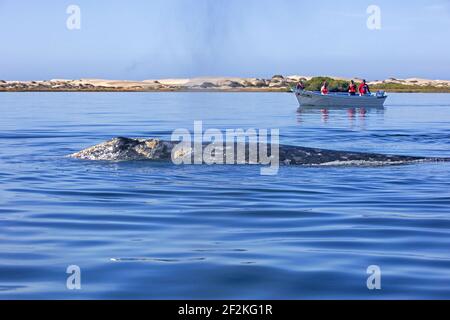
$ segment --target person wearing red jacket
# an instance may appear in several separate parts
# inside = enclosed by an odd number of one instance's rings
[[[367,94],[371,94],[370,89],[366,82],[366,80],[362,80],[364,81],[360,84],[358,89],[360,96],[366,95]]]
[[[353,80],[351,80],[351,83],[349,85],[349,90],[348,88],[349,95],[354,96],[356,95],[356,91],[357,89],[355,84]]]
[[[323,95],[327,95],[329,93],[328,86],[327,82],[325,81],[324,81],[322,86],[321,89],[321,94]]]

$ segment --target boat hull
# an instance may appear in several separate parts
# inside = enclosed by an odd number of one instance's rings
[[[319,93],[308,91],[296,91],[295,94],[298,101],[301,107],[305,106],[326,107],[383,107],[387,96],[378,96],[374,95],[360,96],[352,96],[345,94],[336,94],[322,95]]]

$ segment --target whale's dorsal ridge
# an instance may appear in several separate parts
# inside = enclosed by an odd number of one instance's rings
[[[137,138],[118,137],[69,155],[69,157],[88,160],[122,161],[141,160],[153,160],[172,161],[172,151],[179,152],[178,156],[188,157],[192,157],[191,149],[174,150],[173,148],[179,143],[155,138]],[[279,161],[281,164],[300,165],[351,165],[366,166],[402,164],[427,161],[449,161],[449,158],[432,158],[408,156],[376,154],[372,153],[338,151],[323,149],[284,145],[279,145]],[[249,154],[249,144],[245,144],[246,156],[245,163],[260,164],[260,158],[256,161],[250,161]],[[220,148],[223,150],[225,159],[228,152],[235,152],[226,148]],[[202,149],[208,145],[203,144]],[[268,147],[267,150],[272,149]]]

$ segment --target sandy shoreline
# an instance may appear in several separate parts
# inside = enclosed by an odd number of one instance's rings
[[[297,75],[291,76],[276,75],[269,79],[257,78],[215,77],[203,77],[197,78],[145,80],[141,81],[119,80],[91,79],[70,80],[64,79],[58,79],[38,81],[10,81],[0,80],[0,92],[289,92],[291,87],[295,86],[300,79],[307,81],[314,77]],[[400,79],[390,78],[385,80],[380,80],[370,81],[369,84],[376,89],[383,89],[393,92],[450,92],[450,80],[431,80],[418,78]],[[344,81],[350,81],[351,79],[332,77],[334,79]],[[362,80],[358,78],[352,78],[357,82]]]

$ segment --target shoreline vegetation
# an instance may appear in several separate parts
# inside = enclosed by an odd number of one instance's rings
[[[307,91],[319,91],[324,80],[328,81],[330,92],[347,92],[349,81],[353,80],[357,83],[362,82],[360,78],[351,79],[332,77],[325,77],[289,76],[275,75],[270,79],[256,78],[214,77],[207,77],[187,79],[170,79],[135,81],[117,80],[91,79],[70,80],[60,79],[37,81],[10,81],[0,80],[0,92],[288,92],[297,84],[299,80],[303,80]],[[402,79],[390,78],[385,80],[377,80],[368,82],[372,91],[381,90],[392,92],[423,93],[450,93],[450,80],[432,80],[417,78]]]

